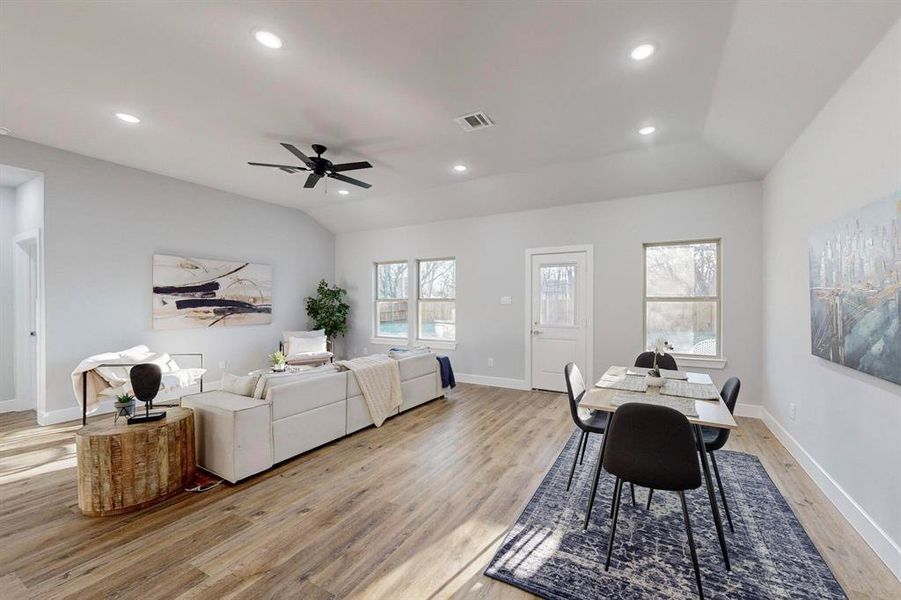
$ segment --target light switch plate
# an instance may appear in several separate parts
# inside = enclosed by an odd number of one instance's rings
[[[511,305],[512,303],[512,297],[510,296],[502,296],[500,299],[500,304],[505,305]]]

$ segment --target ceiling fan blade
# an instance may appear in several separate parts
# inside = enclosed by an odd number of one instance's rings
[[[308,167],[313,168],[313,164],[310,158],[308,157],[301,151],[293,145],[288,143],[281,143],[281,145],[298,158]]]
[[[312,188],[316,185],[320,178],[319,174],[314,173],[310,173],[304,185],[304,188]]]
[[[338,180],[367,189],[372,187],[371,184],[366,183],[362,181],[336,173],[332,172],[333,173],[328,173],[328,177]]]
[[[360,161],[362,162],[357,162],[337,164],[332,165],[331,171],[336,172],[340,172],[352,170],[371,168],[373,166],[367,161]]]
[[[254,166],[258,166],[278,168],[284,170],[307,170],[305,167],[286,165],[266,163],[252,162],[248,162],[248,164]]]

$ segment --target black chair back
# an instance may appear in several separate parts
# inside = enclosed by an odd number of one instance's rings
[[[694,435],[688,419],[678,411],[667,407],[633,402],[622,405],[615,412],[608,427],[605,453],[603,459],[603,467],[612,474],[635,485],[656,489],[678,491],[698,488],[702,484]]]
[[[571,413],[573,420],[577,425],[581,425],[582,421],[578,414],[578,406],[585,392],[585,385],[580,371],[574,363],[571,362],[566,365],[564,370]]]
[[[130,369],[130,379],[134,394],[137,399],[145,403],[150,402],[155,398],[159,391],[161,383],[161,368],[157,365],[148,363],[136,365]]]
[[[741,384],[740,380],[736,377],[731,377],[724,384],[721,391],[721,396],[730,413],[734,413],[735,408],[740,390]],[[717,435],[715,439],[705,444],[708,451],[713,451],[721,449],[727,442],[731,431],[727,429],[717,429]]]
[[[643,352],[636,358],[634,366],[636,367],[649,369],[653,368],[654,358],[654,352],[648,351],[650,352]],[[678,370],[677,364],[673,356],[667,353],[660,356],[657,361],[659,369]]]

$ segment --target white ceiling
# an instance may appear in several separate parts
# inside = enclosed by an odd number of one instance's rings
[[[756,179],[766,173],[834,91],[901,14],[901,2],[680,2],[668,1],[581,3],[385,2],[132,2],[102,3],[5,0],[0,4],[0,123],[21,138],[305,210],[331,230],[339,232],[582,202]],[[277,142],[327,145],[333,162],[368,159],[375,168],[352,174],[373,184],[370,190],[351,188],[351,195],[302,188],[304,177],[247,166],[246,160],[295,164]],[[465,134],[452,118],[474,110],[486,110],[498,126]],[[258,26],[282,36],[286,47],[276,51],[259,46],[249,33]],[[658,44],[659,52],[643,64],[630,61],[627,51],[644,40]],[[126,126],[112,116],[120,110],[142,117],[140,126]],[[648,139],[637,135],[637,128],[652,121],[659,131]],[[451,165],[462,162],[471,168],[463,176],[452,172]]]

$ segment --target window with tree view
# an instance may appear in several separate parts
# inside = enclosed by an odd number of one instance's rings
[[[404,262],[393,262],[376,264],[376,270],[375,333],[377,337],[400,338],[408,338],[408,264]]]
[[[645,244],[645,344],[648,348],[659,338],[664,338],[673,345],[675,354],[715,357],[720,357],[720,240],[706,240],[705,241],[652,244]]]
[[[418,260],[418,338],[422,340],[455,341],[456,316],[455,311],[455,259],[450,259]]]

